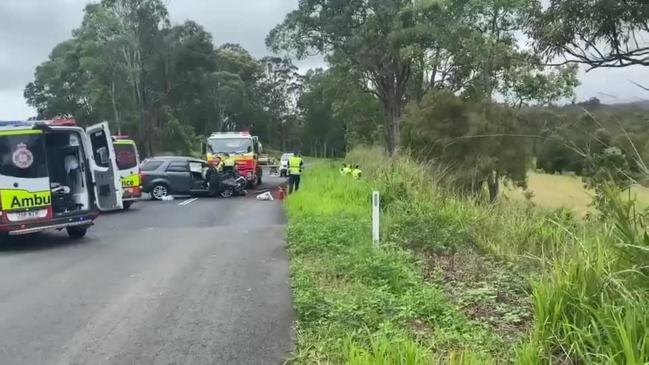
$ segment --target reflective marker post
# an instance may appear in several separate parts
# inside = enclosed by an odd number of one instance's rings
[[[372,194],[372,239],[375,246],[379,246],[379,241],[380,207],[380,197],[378,191],[374,191]]]

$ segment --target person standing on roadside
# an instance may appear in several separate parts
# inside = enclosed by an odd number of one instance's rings
[[[360,180],[362,174],[362,170],[361,170],[359,165],[357,164],[351,172],[351,176],[352,175],[354,179],[359,180]]]
[[[289,195],[294,191],[298,191],[300,186],[301,178],[302,170],[303,172],[304,163],[299,152],[296,152],[293,156],[289,158],[288,162],[289,184]]]
[[[343,164],[340,170],[339,171],[341,176],[343,176],[348,175],[351,171],[351,170],[346,163],[343,163]]]
[[[341,172],[341,175],[345,176],[349,176],[351,173],[352,172],[351,165],[345,164],[343,164],[343,167],[340,172]]]

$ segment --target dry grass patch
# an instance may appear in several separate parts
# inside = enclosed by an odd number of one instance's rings
[[[590,205],[593,199],[593,193],[585,188],[581,177],[567,174],[561,175],[553,175],[534,172],[528,173],[528,187],[527,191],[533,194],[530,200],[539,207],[550,209],[568,208],[583,217],[589,213],[593,213],[594,209]],[[636,198],[640,207],[649,207],[649,189],[638,185],[631,188],[632,197]],[[515,201],[526,201],[526,192],[521,189],[506,189],[505,196]]]

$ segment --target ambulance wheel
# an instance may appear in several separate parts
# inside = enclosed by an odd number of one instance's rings
[[[133,204],[133,202],[131,201],[125,201],[127,202],[123,202],[123,209],[125,210],[129,210],[130,208]]]
[[[75,239],[80,239],[84,237],[86,235],[88,227],[74,226],[70,227],[66,228],[68,234],[70,238]]]
[[[161,200],[166,196],[170,193],[169,192],[168,189],[166,185],[162,183],[156,183],[158,184],[154,185],[151,191],[151,195],[153,199],[157,200]]]

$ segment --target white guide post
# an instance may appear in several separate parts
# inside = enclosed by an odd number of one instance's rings
[[[372,194],[372,239],[375,246],[379,246],[380,218],[380,196],[378,191],[374,191]]]

